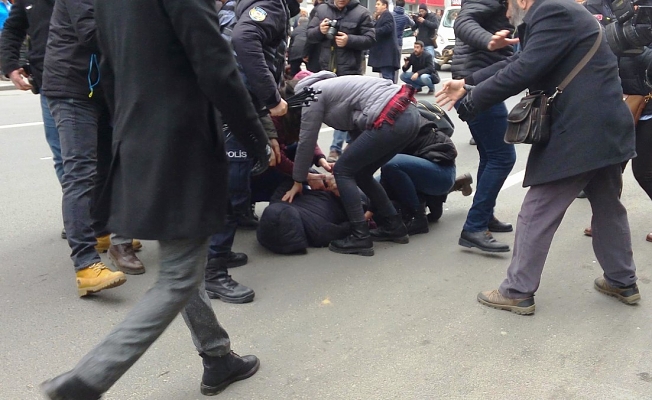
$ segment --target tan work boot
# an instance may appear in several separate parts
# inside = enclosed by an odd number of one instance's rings
[[[626,304],[631,305],[637,303],[641,298],[638,287],[634,284],[626,288],[617,288],[612,286],[602,277],[597,277],[594,282],[594,286],[596,290],[604,294],[615,297],[620,301]]]
[[[504,297],[498,290],[480,292],[477,297],[477,300],[482,304],[493,308],[510,311],[520,315],[529,315],[535,313],[535,305],[533,297],[517,299],[512,299]]]
[[[471,185],[473,182],[472,174],[466,173],[457,177],[453,186],[449,191],[449,193],[456,191],[461,191],[464,196],[468,196],[472,194],[473,190]]]
[[[123,272],[114,272],[107,268],[105,264],[101,262],[99,262],[81,270],[76,272],[76,279],[79,297],[83,297],[92,293],[96,293],[102,290],[116,287],[121,285],[127,280]]]
[[[98,253],[106,253],[111,245],[110,239],[110,235],[104,235],[96,238],[97,243],[95,248]],[[136,239],[132,239],[132,246],[134,251],[138,251],[142,249],[142,243]]]

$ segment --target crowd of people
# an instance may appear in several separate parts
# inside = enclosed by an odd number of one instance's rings
[[[135,253],[143,247],[137,239],[160,241],[160,278],[113,331],[69,371],[42,384],[50,399],[98,399],[132,366],[180,312],[205,367],[200,389],[204,395],[217,395],[231,383],[253,376],[261,364],[255,356],[240,356],[231,351],[229,336],[216,319],[209,298],[237,304],[254,301],[255,291],[233,280],[227,270],[248,263],[247,254],[232,250],[237,228],[256,229],[260,244],[279,254],[305,252],[308,246],[326,246],[335,253],[374,256],[374,241],[408,243],[411,235],[428,233],[430,224],[442,217],[444,203],[451,192],[472,193],[470,173],[456,177],[457,150],[450,138],[454,127],[442,109],[414,96],[426,85],[431,96],[440,80],[433,63],[439,16],[422,3],[414,16],[405,15],[404,0],[398,0],[392,12],[388,0],[377,0],[373,14],[356,0],[318,2],[309,14],[300,8],[301,0],[170,0],[165,1],[15,0],[0,37],[0,66],[17,88],[39,94],[46,135],[62,191],[63,236],[70,246],[78,293],[81,297],[123,285],[127,275],[145,274],[145,267]],[[431,99],[456,111],[469,126],[479,154],[477,186],[458,244],[488,252],[509,252],[511,247],[494,239],[491,232],[510,232],[515,228],[493,215],[498,195],[516,160],[514,145],[503,141],[508,119],[504,100],[527,89],[551,94],[595,42],[599,45],[597,53],[553,103],[550,141],[532,145],[523,185],[530,186],[518,218],[512,260],[500,288],[477,294],[480,304],[521,314],[534,314],[534,298],[552,239],[570,203],[583,189],[594,211],[589,232],[604,275],[595,279],[595,289],[630,305],[640,301],[626,210],[620,201],[623,165],[632,158],[635,177],[651,197],[652,167],[650,163],[652,114],[647,105],[636,127],[621,93],[650,94],[647,75],[652,53],[648,48],[635,57],[617,59],[600,33],[601,27],[583,5],[562,0],[465,0],[455,22],[456,43],[451,77]],[[413,52],[400,63],[402,33],[409,26],[417,33]],[[328,157],[316,142],[323,124],[335,129]],[[21,64],[20,49],[29,36],[28,64]],[[259,218],[254,211],[256,202],[270,202]],[[107,252],[116,272],[101,262],[100,253]],[[369,65],[380,77],[365,76],[366,51]],[[587,118],[586,110],[604,110]]]

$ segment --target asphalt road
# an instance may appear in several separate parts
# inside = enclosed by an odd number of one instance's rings
[[[412,237],[409,245],[377,244],[375,257],[342,256],[323,249],[312,249],[304,256],[275,256],[258,245],[253,232],[238,232],[234,250],[248,252],[251,263],[231,271],[235,279],[257,290],[255,302],[245,305],[230,305],[213,300],[215,311],[232,338],[232,349],[241,354],[256,354],[261,360],[261,369],[253,378],[233,385],[218,398],[227,399],[652,399],[651,244],[643,239],[652,229],[650,202],[627,169],[622,200],[628,208],[643,300],[637,306],[626,306],[593,290],[593,279],[601,274],[588,238],[581,233],[590,220],[589,202],[578,199],[569,209],[553,243],[538,293],[536,315],[525,317],[484,307],[475,302],[478,291],[496,288],[504,276],[511,254],[489,255],[461,248],[456,243],[472,197],[451,194],[441,221],[431,225],[431,233]],[[42,129],[38,97],[13,90],[0,91],[0,366],[0,400],[40,399],[38,383],[69,369],[118,322],[157,278],[157,243],[146,241],[140,256],[149,271],[144,275],[128,278],[127,284],[86,299],[77,298],[67,243],[59,238],[61,227],[61,196]],[[199,385],[202,368],[182,319],[178,318],[142,358],[107,394],[105,399],[200,400]],[[518,161],[495,207],[500,220],[515,222],[525,190],[520,184],[529,146],[517,146]],[[453,138],[459,150],[458,173],[477,171],[477,150],[468,144],[470,136],[467,126],[452,115],[457,128]],[[325,131],[319,141],[327,150],[332,134]],[[513,234],[495,234],[499,240],[513,243]]]

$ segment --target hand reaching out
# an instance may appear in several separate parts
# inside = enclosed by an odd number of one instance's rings
[[[488,51],[494,51],[505,47],[511,45],[513,45],[519,42],[519,38],[513,38],[515,39],[510,38],[511,34],[510,30],[502,30],[495,33],[490,41],[487,46]]]
[[[303,186],[302,184],[298,182],[294,182],[294,183],[291,189],[287,191],[285,195],[282,197],[282,201],[287,201],[285,202],[291,203],[296,195],[302,193]]]
[[[450,111],[458,100],[465,96],[466,92],[464,88],[465,82],[462,78],[462,80],[454,80],[448,81],[444,83],[442,89],[438,91],[435,95],[436,103],[443,107],[447,105],[449,106],[445,109]]]

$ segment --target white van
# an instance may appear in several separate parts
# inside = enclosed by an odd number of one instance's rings
[[[437,63],[438,69],[445,64],[450,64],[452,59],[453,49],[455,45],[454,22],[458,15],[461,7],[461,0],[445,0],[445,8],[440,23],[437,34],[437,50],[440,52],[441,56],[436,58],[435,62]]]

